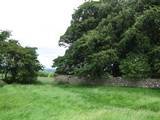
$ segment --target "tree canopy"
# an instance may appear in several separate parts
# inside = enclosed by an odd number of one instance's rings
[[[28,83],[32,83],[36,80],[37,74],[37,73],[42,67],[42,66],[37,59],[37,55],[36,50],[37,48],[26,47],[22,47],[18,41],[10,39],[10,32],[6,31],[1,31],[0,34],[0,73],[2,77],[3,80],[8,83]]]
[[[53,66],[57,68],[57,73],[61,74],[65,74],[76,75],[95,78],[97,77],[101,77],[105,75],[122,76],[134,78],[156,77],[160,77],[160,0],[101,0],[99,1],[90,1],[86,2],[79,7],[72,16],[71,24],[66,31],[65,34],[60,37],[59,45],[64,46],[68,45],[69,46],[64,56],[59,57],[54,60]]]

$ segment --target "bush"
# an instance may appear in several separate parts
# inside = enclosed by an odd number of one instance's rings
[[[149,54],[151,66],[152,66],[152,77],[156,78],[160,78],[160,46],[156,47],[154,47]]]
[[[150,77],[150,64],[149,66],[148,61],[146,57],[145,56],[137,55],[139,56],[135,55],[137,56],[133,55],[129,55],[126,59],[122,60],[122,62],[120,64],[120,69],[122,73],[125,78],[134,79],[143,79],[149,77]]]
[[[38,74],[39,77],[54,77],[54,73],[52,72],[43,71],[39,71]]]
[[[48,73],[43,71],[39,71],[38,74],[39,77],[48,77]]]

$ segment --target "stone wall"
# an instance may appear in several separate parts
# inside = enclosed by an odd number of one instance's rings
[[[116,77],[111,79],[105,80],[105,84],[107,85],[118,86],[123,86],[136,87],[151,88],[160,88],[160,79],[151,79],[137,80],[127,80],[120,77]]]
[[[62,84],[60,83],[64,84],[68,84],[77,85],[82,84],[86,84],[86,80],[82,78],[80,78],[76,76],[66,75],[56,75],[54,78],[55,82],[59,83]]]
[[[69,75],[56,75],[58,76],[54,76],[56,77],[54,78],[57,83],[69,84],[74,85],[82,85],[80,84],[87,85],[85,84],[94,85],[104,85],[117,86],[121,86],[136,87],[152,88],[160,88],[160,79],[153,79],[137,80],[126,80],[120,77],[114,77],[110,79],[100,80],[89,80],[85,78]]]

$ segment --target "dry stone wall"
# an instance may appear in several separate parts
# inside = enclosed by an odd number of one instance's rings
[[[160,79],[153,79],[137,80],[127,80],[120,77],[114,77],[109,79],[101,80],[89,80],[85,78],[81,77],[74,76],[70,75],[56,75],[55,78],[54,78],[57,83],[69,84],[74,85],[88,85],[86,84],[93,85],[104,85],[117,86],[121,86],[136,87],[151,88],[160,88]]]

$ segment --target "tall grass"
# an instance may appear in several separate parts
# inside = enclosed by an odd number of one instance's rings
[[[7,85],[1,88],[0,89],[0,120],[160,120],[160,89],[152,89],[134,88],[112,87],[99,86],[95,87],[91,86],[80,86],[60,85],[55,85],[53,79],[49,78],[43,78],[39,78],[41,84],[29,85]]]

